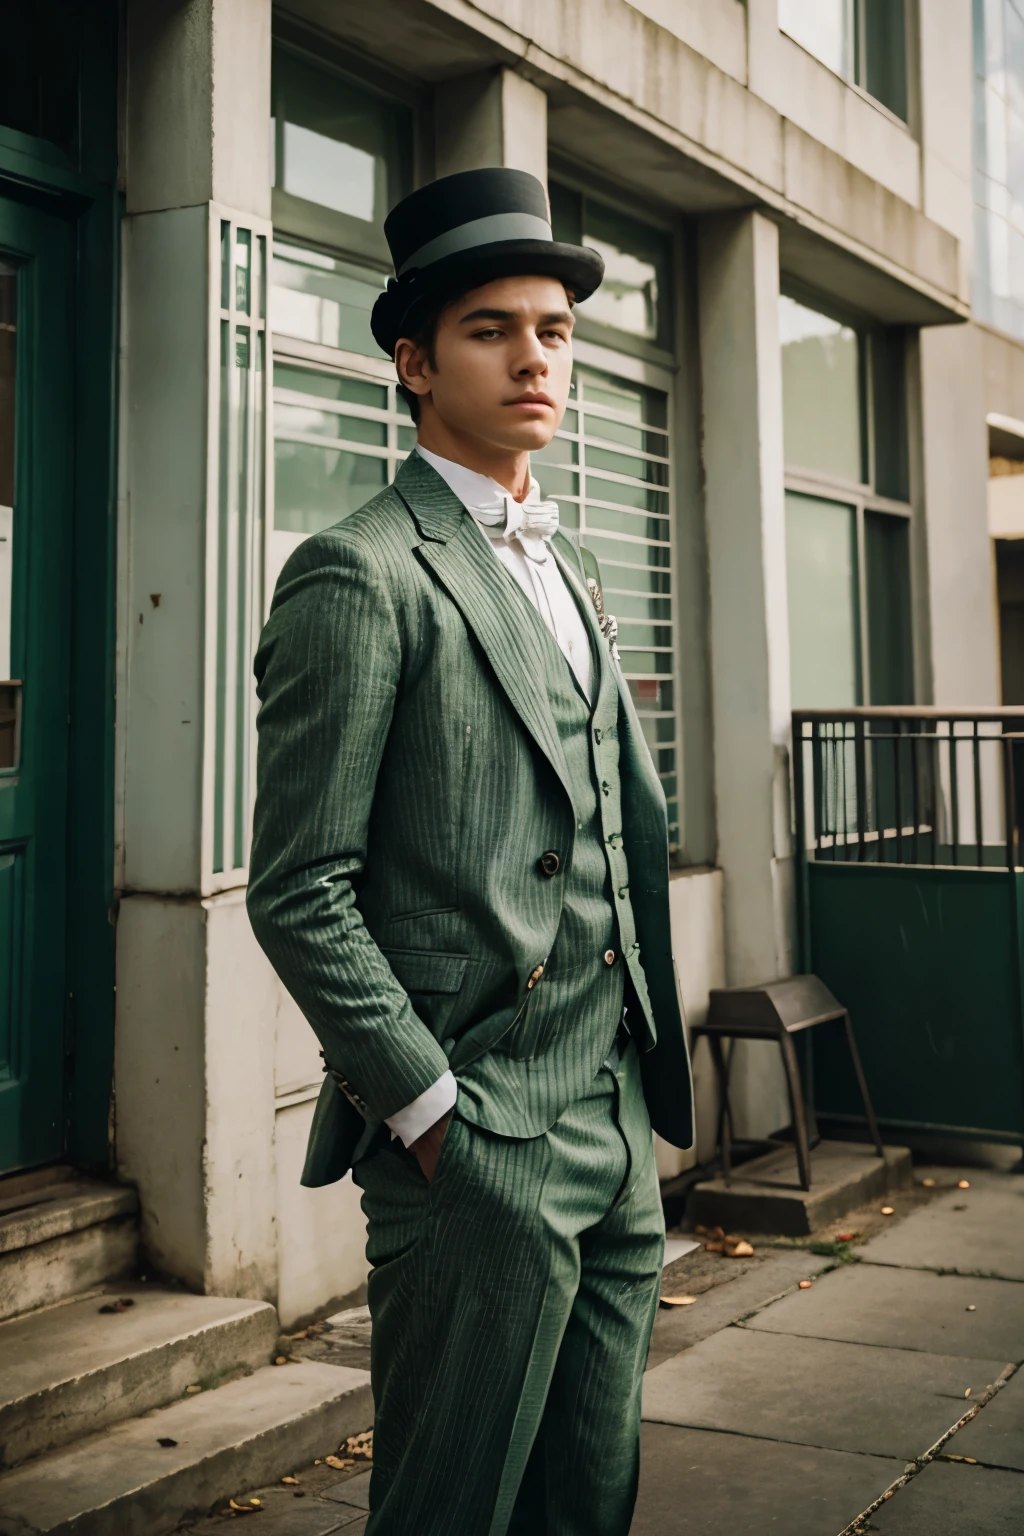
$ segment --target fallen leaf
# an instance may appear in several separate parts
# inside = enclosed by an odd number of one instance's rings
[[[923,1187],[928,1188],[934,1188],[936,1185],[936,1179],[928,1177],[922,1180]]]
[[[702,1224],[697,1224],[694,1229],[696,1234],[702,1236],[708,1235],[708,1228]]]
[[[202,1389],[201,1385],[197,1384],[187,1385],[185,1391],[186,1395],[194,1395],[200,1393]]]
[[[662,1305],[672,1307],[693,1305],[697,1298],[691,1295],[679,1295],[675,1296],[661,1296],[660,1301]]]
[[[158,1437],[157,1442],[158,1445],[163,1448],[172,1448],[177,1446],[178,1442],[174,1439],[170,1437]]]
[[[803,1290],[811,1288],[813,1283],[811,1280],[804,1279],[799,1282],[799,1288]]]
[[[724,1246],[722,1242],[718,1240],[714,1240],[704,1243],[705,1251],[712,1253],[724,1253]]]
[[[262,1501],[256,1497],[251,1497],[249,1501],[250,1505],[255,1508],[262,1508]]]
[[[104,1314],[115,1314],[124,1312],[135,1305],[133,1298],[119,1298],[98,1308],[99,1313]]]
[[[881,1209],[881,1213],[885,1216],[890,1216],[894,1214],[894,1208],[890,1206],[883,1206]]]
[[[727,1257],[745,1257],[754,1255],[754,1248],[748,1241],[737,1238],[727,1239],[724,1245],[724,1252]]]
[[[233,1498],[229,1502],[229,1508],[237,1513],[252,1513],[256,1511],[249,1505],[237,1503]]]
[[[970,1185],[969,1181],[965,1179],[960,1179],[957,1186],[960,1189],[969,1189]]]
[[[289,1475],[281,1477],[281,1483],[287,1485],[297,1485],[299,1481],[296,1477]]]
[[[964,1463],[971,1465],[977,1465],[978,1463],[977,1459],[969,1457],[964,1457]]]
[[[314,1461],[314,1465],[318,1465],[322,1464],[321,1459],[317,1459]]]
[[[288,1363],[287,1357],[283,1355],[278,1355],[273,1362],[276,1366],[282,1366]]]
[[[323,1459],[325,1464],[337,1470],[344,1470],[354,1465],[354,1461],[348,1458],[342,1459],[335,1455],[330,1455]]]
[[[972,1312],[976,1311],[976,1305],[972,1304],[967,1305],[965,1310],[968,1312]]]
[[[836,1241],[843,1242],[852,1242],[859,1234],[855,1232],[848,1233],[841,1233],[837,1235]]]
[[[964,1395],[965,1399],[971,1396],[972,1389],[969,1387],[965,1390]]]

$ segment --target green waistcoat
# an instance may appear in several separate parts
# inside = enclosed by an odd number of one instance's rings
[[[577,822],[571,848],[545,849],[559,860],[557,872],[547,877],[558,889],[561,903],[556,934],[539,979],[529,991],[519,1020],[495,1046],[460,1072],[459,1110],[463,1117],[506,1135],[531,1136],[544,1132],[591,1083],[608,1054],[622,1016],[625,969],[622,952],[633,944],[635,933],[623,850],[617,724],[619,700],[610,653],[594,621],[593,607],[588,597],[577,603],[590,634],[593,665],[592,704],[583,696],[568,662],[532,604],[516,589],[522,608],[522,622],[536,628],[545,670],[536,685],[550,712],[562,749]],[[563,568],[567,583],[574,590],[570,568]]]

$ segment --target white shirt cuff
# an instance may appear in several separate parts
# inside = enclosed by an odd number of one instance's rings
[[[386,1124],[407,1148],[455,1106],[457,1095],[457,1085],[455,1077],[449,1069],[434,1084],[407,1106],[386,1119]]]

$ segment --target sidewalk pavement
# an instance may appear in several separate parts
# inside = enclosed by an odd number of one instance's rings
[[[733,1260],[699,1250],[666,1267],[663,1295],[692,1294],[693,1305],[663,1309],[657,1318],[645,1385],[641,1485],[632,1536],[855,1536],[1018,1536],[1024,1528],[1024,1371],[1014,1374],[1024,1360],[1024,1177],[993,1169],[916,1168],[914,1188],[892,1197],[893,1216],[867,1207],[798,1245],[754,1237],[754,1257]],[[263,1505],[255,1527],[260,1536],[354,1536],[366,1526],[368,1475],[361,1465],[339,1470],[321,1465],[295,1471],[300,1483],[255,1491]],[[365,1365],[366,1343],[328,1333],[290,1344],[290,1354]],[[225,1522],[223,1515],[198,1522],[192,1536],[209,1536]]]

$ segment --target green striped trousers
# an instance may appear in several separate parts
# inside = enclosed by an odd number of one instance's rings
[[[621,1060],[613,1053],[585,1096],[571,1105],[544,1135],[519,1141],[484,1131],[455,1115],[447,1131],[434,1181],[428,1186],[413,1156],[396,1141],[375,1151],[354,1169],[368,1220],[369,1303],[373,1321],[372,1369],[376,1419],[369,1536],[627,1536],[636,1495],[641,1385],[659,1291],[664,1239],[664,1223],[635,1046],[629,1043]]]

